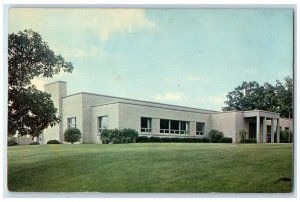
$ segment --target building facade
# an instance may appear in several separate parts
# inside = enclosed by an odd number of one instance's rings
[[[128,128],[135,129],[140,135],[166,137],[183,137],[202,138],[207,137],[210,130],[214,129],[222,131],[225,137],[231,137],[234,143],[240,142],[239,131],[243,129],[247,131],[248,138],[252,138],[256,139],[258,143],[279,142],[279,136],[280,130],[288,130],[293,128],[293,124],[292,120],[281,118],[279,114],[260,110],[246,111],[225,111],[225,112],[201,109],[137,100],[82,92],[70,95],[67,95],[67,83],[59,81],[45,85],[45,91],[51,94],[55,106],[58,110],[58,115],[61,116],[61,123],[54,127],[45,129],[40,141],[45,144],[47,141],[55,139],[61,142],[64,140],[63,133],[68,128],[75,127],[81,130],[82,136],[80,143],[101,143],[100,139],[101,131],[107,129],[119,129]]]

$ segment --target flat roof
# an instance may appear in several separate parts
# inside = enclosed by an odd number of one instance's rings
[[[154,104],[167,106],[172,107],[177,107],[189,109],[194,110],[200,110],[206,112],[212,113],[215,112],[219,112],[217,111],[204,109],[189,107],[177,105],[168,104],[156,102],[147,101],[135,99],[127,98],[112,96],[105,95],[92,93],[84,92],[80,92],[70,95],[65,96],[62,98],[66,98],[68,97],[77,95],[81,94],[85,94],[99,96],[111,98],[121,99],[125,100],[132,101],[142,102],[146,104]],[[94,105],[91,107],[100,106],[98,105]],[[111,104],[116,102],[110,102],[110,103]],[[128,104],[133,104],[131,103],[126,103]],[[106,103],[106,104],[110,104],[108,103]],[[127,102],[123,102],[125,103]],[[135,102],[134,104],[136,104]],[[101,103],[100,105],[102,105]]]
[[[172,107],[170,104],[170,107],[154,106],[154,105],[134,103],[118,101],[114,102],[106,103],[102,104],[90,106],[93,107],[99,107],[107,105],[120,104],[126,104],[131,105],[142,106],[156,108],[166,109],[180,111],[196,113],[207,114],[211,114],[211,112],[199,111],[199,109],[193,108],[183,107],[175,109],[177,108],[170,108]]]

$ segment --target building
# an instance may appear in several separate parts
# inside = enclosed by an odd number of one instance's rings
[[[279,114],[260,110],[246,111],[224,111],[226,112],[207,110],[166,104],[102,95],[94,94],[82,92],[71,95],[67,95],[67,83],[59,81],[45,85],[45,91],[51,94],[55,105],[58,109],[58,114],[62,117],[62,122],[58,125],[54,127],[46,129],[40,139],[40,143],[47,143],[47,141],[55,139],[63,142],[63,134],[66,129],[71,127],[75,127],[80,129],[82,133],[82,138],[80,143],[101,143],[100,138],[101,131],[105,129],[116,129],[129,128],[137,130],[140,135],[167,137],[188,137],[201,138],[206,137],[211,129],[219,130],[223,132],[225,137],[231,137],[234,143],[239,142],[239,132],[242,128],[246,130],[249,138],[254,138],[260,143],[275,142],[279,142],[279,131],[292,129],[292,120],[281,118]]]

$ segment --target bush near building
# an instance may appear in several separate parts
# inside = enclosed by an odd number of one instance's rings
[[[75,128],[69,128],[65,130],[64,135],[64,139],[66,142],[70,142],[72,145],[75,141],[76,142],[80,141],[81,135],[81,133],[79,129]]]
[[[280,131],[280,143],[290,143],[288,142],[292,143],[293,142],[293,138],[291,137],[293,137],[292,132],[290,132],[287,130],[283,131]],[[289,141],[289,137],[290,135],[290,139]]]
[[[210,142],[213,143],[219,143],[224,136],[223,132],[222,132],[218,130],[211,130],[208,135],[209,137]]]
[[[55,139],[56,140],[50,140],[46,143],[49,144],[60,144],[60,142],[59,141]]]
[[[40,143],[38,142],[32,142],[28,145],[40,145]]]
[[[247,131],[245,129],[241,129],[239,132],[240,139],[240,143],[245,143],[247,139]]]
[[[7,146],[15,146],[19,145],[16,139],[17,138],[12,137],[8,137],[8,141]]]
[[[151,142],[166,143],[208,143],[210,142],[208,138],[193,138],[171,137],[158,137],[150,136],[152,137],[144,136],[140,136],[136,139],[136,143],[147,143]],[[232,138],[226,138],[221,142],[224,143],[232,143]]]
[[[137,131],[133,129],[129,129],[125,128],[126,129],[110,129],[102,131],[100,138],[103,144],[108,144],[110,143],[115,144],[119,144],[130,143],[135,142],[138,136],[138,132]]]
[[[246,139],[244,143],[257,143],[256,139],[254,138],[250,138]]]

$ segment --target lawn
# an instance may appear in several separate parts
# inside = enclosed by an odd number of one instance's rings
[[[288,181],[293,178],[293,159],[292,144],[246,144],[242,145],[197,143],[152,143],[140,144],[106,145],[44,145],[16,146],[8,148],[8,187],[9,191],[36,192],[133,192],[140,192],[197,193],[219,192],[232,193],[281,193],[292,192],[293,181]]]

